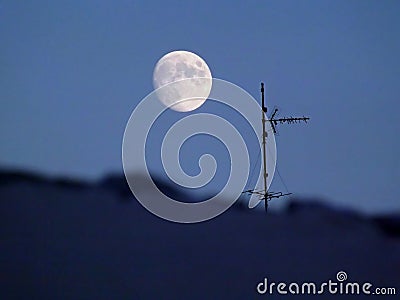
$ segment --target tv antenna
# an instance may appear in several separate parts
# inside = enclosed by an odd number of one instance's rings
[[[261,87],[262,115],[262,130],[263,162],[263,182],[264,190],[249,190],[242,192],[251,195],[255,194],[259,196],[260,200],[264,200],[265,206],[265,211],[268,212],[268,202],[273,199],[291,195],[292,193],[275,192],[271,192],[268,190],[267,181],[268,174],[267,170],[266,153],[266,140],[267,136],[266,127],[266,122],[269,122],[272,128],[273,134],[277,134],[276,125],[286,123],[289,124],[305,122],[305,124],[311,118],[307,117],[294,117],[274,118],[279,109],[275,108],[270,118],[268,119],[266,118],[267,108],[265,105],[264,88],[264,83],[261,83]]]

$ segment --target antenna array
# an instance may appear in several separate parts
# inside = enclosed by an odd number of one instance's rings
[[[275,118],[275,117],[279,109],[275,109],[269,119],[266,118],[267,108],[265,104],[264,89],[264,83],[261,83],[261,89],[262,115],[263,137],[262,135],[263,155],[263,178],[264,190],[249,190],[242,192],[250,195],[254,194],[259,196],[261,200],[264,200],[265,204],[265,210],[268,211],[268,202],[273,199],[290,195],[293,193],[270,192],[267,187],[267,179],[268,175],[266,165],[266,143],[267,133],[265,127],[265,123],[268,122],[270,123],[274,134],[278,133],[277,132],[276,127],[278,124],[289,124],[305,122],[306,123],[311,118],[307,117],[293,117]]]

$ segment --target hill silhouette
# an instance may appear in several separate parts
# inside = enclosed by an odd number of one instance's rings
[[[274,282],[322,282],[335,279],[338,271],[345,271],[352,282],[370,282],[376,287],[396,287],[399,294],[400,262],[399,214],[387,216],[366,216],[347,210],[327,206],[317,199],[293,199],[284,212],[266,214],[262,211],[232,208],[217,218],[198,224],[177,224],[163,220],[147,212],[133,197],[122,175],[112,174],[97,182],[86,182],[69,178],[53,178],[34,173],[5,170],[0,172],[1,239],[0,256],[0,299],[247,299],[258,298],[256,287],[265,277]],[[167,193],[189,200],[191,196],[160,182]],[[322,299],[333,299],[341,296],[326,293],[318,296]],[[264,295],[270,299],[279,299],[283,296],[276,294]],[[364,296],[343,295],[346,300]],[[379,296],[379,299],[396,299],[396,296]],[[300,299],[310,299],[314,295],[300,295]]]

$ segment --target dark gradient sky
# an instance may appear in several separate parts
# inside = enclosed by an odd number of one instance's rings
[[[258,99],[260,81],[266,81],[268,104],[282,109],[281,115],[309,115],[312,119],[309,125],[280,127],[277,139],[278,167],[290,190],[300,196],[321,196],[331,203],[353,207],[366,212],[399,211],[398,182],[400,175],[399,109],[400,81],[400,1],[246,1],[239,5],[228,1],[167,1],[46,1],[24,2],[0,1],[0,97],[2,105],[0,112],[0,165],[38,170],[51,174],[63,174],[95,179],[110,171],[121,171],[121,143],[125,125],[135,105],[152,90],[152,74],[154,65],[161,56],[170,51],[180,49],[196,52],[207,61],[214,77],[230,81],[242,87]]]

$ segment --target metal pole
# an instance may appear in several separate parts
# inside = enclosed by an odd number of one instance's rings
[[[268,202],[267,179],[268,173],[267,173],[266,152],[266,139],[267,133],[265,129],[265,121],[266,123],[265,113],[267,109],[265,105],[264,94],[264,83],[261,83],[262,106],[262,117],[263,137],[263,142],[262,140],[263,148],[263,157],[264,181],[264,192],[265,210],[267,213],[268,207]]]

